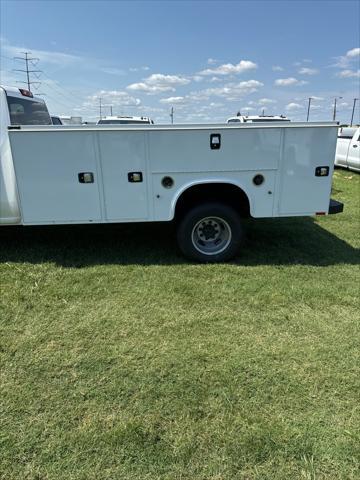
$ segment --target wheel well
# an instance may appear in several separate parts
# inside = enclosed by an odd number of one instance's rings
[[[250,206],[248,197],[242,189],[232,184],[224,183],[208,183],[191,186],[181,194],[177,201],[175,211],[175,218],[181,217],[189,208],[198,204],[210,201],[217,201],[230,205],[240,213],[242,217],[246,217],[250,216]]]

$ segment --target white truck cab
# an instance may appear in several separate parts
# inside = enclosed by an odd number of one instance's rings
[[[116,125],[139,124],[139,125],[154,124],[154,121],[147,117],[141,116],[105,116],[100,119],[97,123],[97,125],[110,125],[108,124]]]
[[[360,127],[343,127],[339,129],[336,149],[335,162],[336,166],[344,167],[354,171],[360,172]]]
[[[232,124],[157,125],[147,124],[59,125],[53,126],[44,101],[31,96],[29,92],[13,89],[1,88],[0,223],[4,225],[39,225],[170,221],[175,220],[179,247],[186,257],[203,262],[217,262],[229,260],[239,252],[242,236],[242,217],[249,216],[256,218],[321,215],[342,212],[343,204],[330,199],[338,125],[332,122],[314,123],[277,122]]]
[[[290,121],[287,117],[283,115],[276,116],[264,115],[256,116],[252,116],[236,115],[238,116],[231,117],[227,119],[227,123],[229,124],[236,123],[254,123],[275,122],[290,122]]]
[[[8,126],[15,125],[51,125],[52,121],[44,100],[38,97],[34,97],[32,93],[27,90],[11,87],[0,86],[0,192],[0,224],[17,224],[21,222],[21,218],[15,174],[10,145],[8,131]]]

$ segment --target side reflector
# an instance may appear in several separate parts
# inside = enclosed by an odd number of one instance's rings
[[[30,90],[23,89],[19,89],[20,93],[24,96],[28,97],[33,98],[33,96],[32,92],[28,91]]]
[[[317,216],[322,215],[326,215],[326,212],[316,212],[316,214]]]

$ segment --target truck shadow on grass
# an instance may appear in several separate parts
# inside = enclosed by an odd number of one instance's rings
[[[26,262],[35,264],[49,262],[69,268],[79,268],[103,264],[144,265],[190,264],[181,254],[176,244],[175,229],[172,223],[149,223],[147,224],[136,224],[29,227],[10,227],[0,229],[0,262]],[[289,265],[298,264],[324,266],[344,263],[351,264],[359,264],[359,250],[354,248],[344,241],[320,226],[311,218],[295,218],[287,219],[247,220],[245,224],[246,236],[241,254],[231,264],[246,266],[265,265]]]

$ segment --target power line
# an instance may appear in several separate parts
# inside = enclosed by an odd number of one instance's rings
[[[47,93],[45,95],[55,104],[57,104],[57,109],[59,105],[67,110],[71,109],[71,110],[75,107],[71,106],[71,107],[63,102],[64,101],[59,100],[59,98],[54,97],[51,95]]]
[[[44,93],[32,92],[37,96],[45,95],[54,102],[66,108],[67,110],[76,108],[79,106],[73,104],[70,100],[60,92],[61,91],[57,92],[56,91],[52,92],[53,88],[52,87],[54,86],[42,80],[41,84],[49,88],[53,94],[55,92],[55,96],[50,95],[50,93],[48,93],[48,89],[46,89]],[[12,71],[8,70],[4,71],[9,73]],[[59,98],[59,94],[63,96],[63,98]],[[91,107],[94,108],[98,108],[96,107]]]
[[[30,92],[33,84],[33,92],[37,95],[46,95],[53,102],[59,106],[61,106],[67,110],[73,110],[78,107],[73,103],[74,97],[78,99],[78,94],[70,91],[61,86],[54,80],[41,70],[28,68],[32,65],[35,67],[39,60],[38,58],[30,56],[32,52],[21,52],[25,56],[21,57],[15,57],[11,58],[1,55],[1,57],[11,60],[21,60],[25,62],[25,69],[14,69],[11,71],[25,73],[27,81],[17,81],[20,83],[26,83]],[[47,86],[46,93],[37,93],[36,90],[41,86],[39,85]],[[40,74],[44,76],[52,83],[43,80],[39,82]],[[87,107],[93,109],[99,107],[94,105]],[[31,79],[31,74],[37,79],[36,81]],[[51,94],[47,92],[51,90]]]
[[[8,60],[12,60],[14,59],[1,54],[0,57]]]
[[[60,86],[58,82],[52,79],[46,72],[42,72],[43,75],[48,79],[53,82],[53,84],[71,97],[78,97],[79,93],[76,93],[69,90],[64,87]]]
[[[67,103],[67,108],[74,108],[73,102],[59,90],[54,89],[52,84],[43,81],[43,85],[47,86],[56,96],[61,96],[62,98],[60,99],[63,104]]]
[[[39,70],[30,70],[29,67],[29,62],[31,62],[33,66],[34,65],[33,61],[39,62],[39,59],[34,57],[30,57],[31,53],[32,52],[20,52],[24,54],[24,57],[14,57],[14,59],[20,60],[25,62],[25,70],[18,69],[14,69],[13,71],[22,72],[22,73],[26,73],[26,79],[28,80],[24,81],[23,81],[19,83],[24,83],[28,85],[28,90],[31,91],[31,86],[32,84],[36,84],[40,85],[42,83],[40,82],[34,82],[30,80],[30,74],[32,73],[37,74],[35,73],[40,73],[43,71]]]
[[[62,86],[56,81],[51,78],[46,72],[41,72],[51,83],[43,80],[43,84],[45,84],[51,91],[53,93],[57,96],[61,95],[62,101],[56,101],[64,106],[68,109],[74,110],[75,106],[74,107],[73,99],[79,97],[79,93],[72,92],[72,91]],[[97,105],[89,105],[88,108],[92,109],[99,108]],[[49,94],[47,95],[51,98]],[[101,106],[104,107],[104,105]]]

